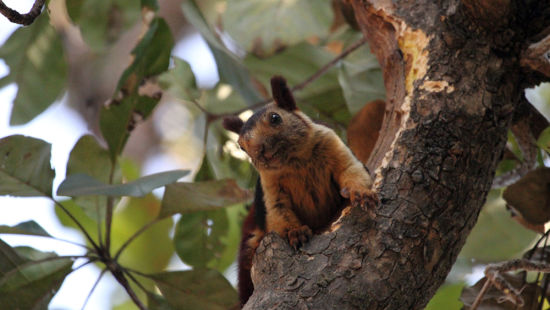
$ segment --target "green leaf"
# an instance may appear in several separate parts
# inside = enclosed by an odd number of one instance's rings
[[[67,75],[67,65],[65,61],[63,48],[59,35],[49,23],[49,14],[41,14],[31,26],[18,28],[0,48],[0,56],[10,68],[10,72],[6,79],[17,84],[18,89],[10,119],[10,126],[27,123],[51,105],[62,93],[66,83]]]
[[[206,211],[213,210],[239,203],[244,203],[250,201],[252,197],[250,192],[240,188],[234,180],[216,180],[191,183],[178,183],[167,185],[162,202],[162,208],[159,216],[162,218],[179,213],[188,213],[198,211]]]
[[[51,237],[39,224],[32,220],[30,221],[23,222],[14,226],[0,225],[0,234],[12,234],[31,235],[38,236]]]
[[[548,127],[540,134],[537,140],[537,146],[542,149],[548,153],[550,153],[550,127]]]
[[[193,0],[185,0],[182,4],[183,12],[186,18],[206,40],[212,52],[218,67],[218,72],[220,76],[220,80],[229,84],[236,89],[248,105],[252,105],[263,100],[263,98],[253,84],[252,79],[247,69],[238,58],[233,55],[221,42],[209,26],[196,4]]]
[[[191,101],[198,99],[200,95],[199,89],[197,89],[195,77],[189,64],[185,61],[177,57],[173,57],[174,67],[159,77],[159,81],[164,89],[169,90],[173,95],[182,100]]]
[[[330,1],[307,0],[295,1],[236,0],[228,0],[226,10],[223,16],[223,27],[236,42],[247,51],[263,56],[271,54],[282,47],[294,45],[311,37],[325,37],[329,34],[329,30],[333,20],[333,13]]]
[[[213,270],[199,269],[186,271],[166,272],[153,275],[157,285],[169,304],[178,309],[195,309],[224,310],[234,308],[238,308],[238,302],[237,293],[228,281],[218,272]]]
[[[119,261],[121,265],[147,273],[154,273],[164,270],[174,254],[174,249],[172,240],[170,236],[173,230],[174,222],[172,218],[166,218],[150,227],[131,243],[120,256]],[[145,225],[155,219],[160,209],[160,202],[154,195],[150,194],[142,198],[131,198],[128,200],[123,200],[114,215],[113,224],[113,234],[112,247],[115,252],[134,234]],[[149,283],[143,278],[139,278],[144,284]]]
[[[225,249],[225,245],[221,239],[228,233],[228,220],[226,210],[221,209],[214,211],[204,211],[186,214],[184,213],[176,225],[174,240],[174,245],[176,252],[182,261],[187,264],[196,267],[205,267],[213,263],[214,260],[221,255]]]
[[[430,301],[425,309],[426,310],[453,309],[461,309],[463,305],[459,298],[464,287],[464,283],[458,283],[456,284],[446,284],[440,287],[434,297]]]
[[[121,33],[138,20],[140,13],[140,7],[136,1],[124,0],[67,0],[67,10],[71,19],[79,28],[83,38],[88,45],[96,52],[101,52],[118,38]]]
[[[338,79],[339,83],[342,88],[348,109],[353,115],[357,112],[367,103],[374,100],[385,98],[385,90],[383,82],[382,72],[375,56],[370,51],[368,44],[364,45],[349,55],[341,61],[338,74]],[[362,34],[356,38],[358,40]]]
[[[46,309],[51,299],[55,294],[61,285],[66,276],[71,272],[72,260],[59,258],[59,259],[40,261],[48,258],[57,257],[52,253],[44,253],[27,247],[17,248],[12,248],[0,239],[0,306],[4,309]]]
[[[477,222],[469,236],[459,256],[463,258],[475,260],[478,262],[491,262],[505,260],[520,256],[532,243],[536,237],[535,233],[524,228],[510,217],[510,213],[505,208],[505,202],[500,196],[500,191],[494,189],[488,196],[487,201],[480,214]]]
[[[101,147],[93,136],[89,135],[85,135],[79,139],[71,151],[67,165],[66,172],[66,177],[77,174],[85,174],[103,183],[109,183],[111,162],[109,152]],[[89,197],[75,197],[74,202],[83,208],[86,214],[97,221],[105,217],[105,210],[107,202],[107,197],[101,196],[93,196]],[[115,169],[113,176],[113,183],[119,183],[121,178],[119,169]]]
[[[141,7],[143,8],[147,8],[153,11],[157,11],[159,8],[159,4],[158,6],[157,0],[141,0]]]
[[[159,295],[152,293],[151,293],[147,295],[148,304],[148,308],[151,310],[175,310],[166,300],[165,298]]]
[[[51,196],[52,190],[52,183],[54,176],[54,172],[50,164],[50,159],[51,145],[41,140],[29,137],[18,135],[14,135],[0,139],[0,195],[6,195],[26,197],[35,196]]]
[[[115,197],[126,196],[141,197],[149,193],[154,189],[176,181],[189,173],[189,170],[175,170],[149,175],[141,178],[134,181],[123,184],[116,184],[112,185],[103,183],[85,174],[74,174],[66,178],[58,188],[57,195],[66,196],[102,195]]]
[[[152,93],[151,96],[140,94],[140,85],[148,79],[161,73],[168,68],[171,52],[174,42],[169,27],[163,19],[156,17],[150,22],[148,30],[133,51],[133,62],[123,73],[118,83],[114,98],[109,105],[103,107],[100,113],[100,130],[108,145],[112,161],[115,162],[116,157],[121,153],[130,133],[138,121],[146,119],[159,101],[160,97]]]

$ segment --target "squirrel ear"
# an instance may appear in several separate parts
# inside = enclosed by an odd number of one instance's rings
[[[223,118],[223,126],[225,129],[233,132],[239,134],[244,124],[244,122],[237,116],[229,116]]]
[[[297,107],[293,96],[290,90],[287,85],[286,81],[283,77],[279,76],[273,76],[271,79],[271,83],[273,98],[277,106],[283,109],[288,111],[292,111],[297,110]]]

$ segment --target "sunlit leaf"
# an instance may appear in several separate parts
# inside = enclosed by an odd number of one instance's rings
[[[167,70],[174,41],[168,25],[162,18],[156,17],[150,23],[147,31],[132,52],[133,60],[129,67],[124,71],[118,83],[115,95],[110,104],[102,108],[100,115],[100,126],[101,132],[109,147],[111,158],[113,162],[123,149],[131,132],[138,122],[148,117],[160,99],[159,93],[147,94],[140,92],[140,87],[149,79]]]
[[[237,293],[228,281],[218,272],[213,270],[199,269],[194,270],[171,272],[166,272],[153,275],[157,285],[169,304],[178,309],[194,309],[225,310],[238,307],[238,302]]]
[[[460,257],[475,260],[478,262],[490,262],[508,259],[515,256],[519,256],[524,250],[530,246],[536,236],[534,232],[527,230],[510,218],[509,212],[505,208],[505,202],[500,197],[500,191],[492,190],[488,196],[487,201],[480,214],[477,222],[469,236],[460,254]]]
[[[539,136],[537,142],[537,146],[544,150],[548,153],[550,153],[550,127],[547,127]]]
[[[38,236],[51,237],[39,224],[32,220],[30,221],[23,222],[14,226],[2,225],[0,227],[0,234],[10,234],[31,235]]]
[[[200,95],[199,89],[197,89],[195,77],[189,64],[185,61],[177,57],[173,57],[174,67],[163,74],[159,78],[162,87],[170,91],[175,96],[180,99],[190,101],[198,99]]]
[[[29,137],[18,135],[14,135],[0,139],[0,195],[23,196],[51,196],[52,190],[52,183],[54,176],[54,172],[51,167],[50,160],[51,145],[41,140]]]
[[[10,37],[0,48],[0,56],[10,68],[10,73],[5,81],[16,82],[18,89],[10,119],[10,125],[20,125],[28,122],[46,109],[61,95],[66,83],[67,73],[67,65],[65,61],[63,47],[58,33],[49,23],[49,15],[45,13],[40,15],[29,27],[22,27],[15,31]]]
[[[44,253],[27,247],[17,248],[12,248],[0,239],[0,308],[5,309],[46,309],[51,299],[55,294],[61,285],[66,276],[71,272],[72,260],[62,258],[44,261],[44,259],[56,257],[54,253]]]
[[[174,221],[170,217],[156,223],[141,234],[126,248],[120,257],[120,263],[125,266],[148,273],[160,272],[165,269],[174,253],[174,249],[170,235],[173,230]],[[160,209],[160,202],[154,195],[150,194],[142,198],[131,198],[117,208],[117,212],[115,212],[113,222],[113,237],[112,246],[114,253],[134,234],[145,225],[155,219]],[[144,283],[147,283],[144,278],[137,277]]]
[[[252,105],[263,100],[263,98],[253,84],[252,78],[249,73],[247,68],[242,64],[240,60],[231,53],[223,44],[207,23],[202,14],[193,0],[185,0],[182,4],[183,12],[186,18],[201,34],[207,42],[217,63],[219,75],[221,80],[229,84],[236,89],[248,105]]]
[[[187,264],[196,267],[206,267],[212,261],[221,255],[225,248],[225,244],[220,240],[228,233],[228,220],[226,210],[221,209],[214,211],[202,211],[182,215],[176,226],[174,237],[174,245],[176,252],[182,261]]]
[[[333,18],[333,14],[330,1],[307,0],[295,1],[235,0],[227,0],[227,9],[223,15],[223,27],[236,42],[247,51],[262,55],[268,55],[283,47],[293,45],[312,37],[324,37],[328,34]]]
[[[430,301],[424,310],[430,310],[453,309],[459,309],[463,306],[459,299],[464,285],[462,282],[457,284],[445,284],[439,288],[435,295]]]
[[[175,310],[166,300],[165,298],[161,296],[156,294],[151,293],[147,295],[148,304],[148,308],[151,310]]]
[[[189,173],[189,170],[176,170],[153,174],[138,179],[134,181],[123,184],[105,184],[85,174],[75,174],[67,177],[58,188],[57,195],[64,196],[76,196],[99,195],[111,196],[115,197],[126,196],[141,197],[151,192],[153,189],[167,185],[176,181]]]
[[[159,217],[164,217],[179,213],[188,213],[198,211],[214,210],[219,208],[249,201],[252,196],[250,192],[240,188],[234,180],[217,180],[210,181],[187,183],[178,183],[167,185],[162,202],[162,208]]]

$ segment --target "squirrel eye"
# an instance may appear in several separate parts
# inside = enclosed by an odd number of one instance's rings
[[[276,113],[271,113],[269,120],[272,125],[277,125],[281,123],[282,121],[282,119],[280,115]]]

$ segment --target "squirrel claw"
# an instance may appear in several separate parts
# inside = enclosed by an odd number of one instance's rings
[[[378,205],[379,201],[377,194],[369,190],[367,191],[353,191],[350,195],[348,189],[344,188],[341,192],[343,195],[345,189],[348,197],[342,195],[346,198],[349,198],[353,207],[360,207],[366,210],[366,209],[374,207]]]
[[[287,234],[288,240],[290,245],[296,250],[303,245],[309,240],[312,235],[312,232],[310,228],[306,225],[302,225],[302,226],[298,228],[290,229]]]

